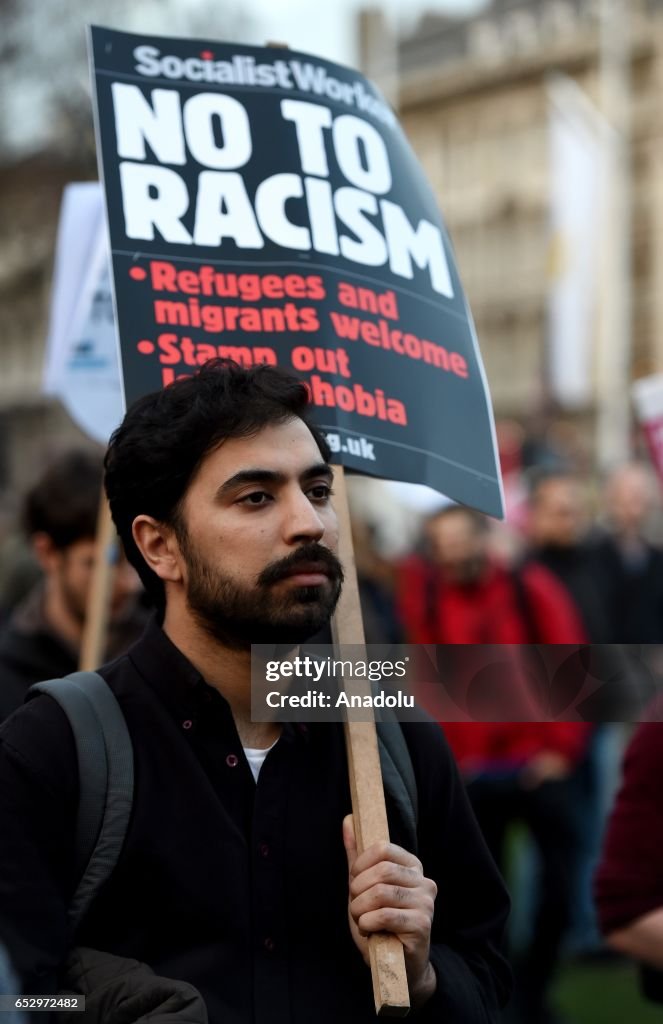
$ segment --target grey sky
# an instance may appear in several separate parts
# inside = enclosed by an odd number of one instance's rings
[[[356,63],[355,34],[356,13],[361,6],[367,6],[367,0],[335,0],[327,4],[311,2],[311,0],[248,0],[246,8],[264,34],[264,40],[286,42],[290,47],[340,62],[352,64]],[[424,10],[434,10],[446,13],[468,13],[487,6],[487,0],[383,0],[379,5],[395,22],[413,24]]]
[[[378,0],[332,0],[328,4],[313,0],[117,0],[109,5],[106,0],[88,0],[84,5],[72,0],[61,5],[53,0],[21,0],[15,17],[9,20],[5,42],[13,58],[0,67],[0,90],[6,101],[0,111],[0,152],[25,153],[42,144],[57,128],[57,104],[64,96],[68,104],[88,105],[89,79],[85,46],[85,29],[87,21],[144,35],[187,36],[259,44],[270,41],[284,42],[294,49],[356,67],[358,60],[356,37],[358,8]],[[424,9],[463,14],[485,7],[489,0],[382,0],[380,5],[401,28],[413,26]]]

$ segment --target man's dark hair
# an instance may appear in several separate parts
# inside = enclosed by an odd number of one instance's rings
[[[225,440],[253,436],[266,427],[299,418],[306,423],[325,461],[330,460],[330,450],[323,435],[307,420],[308,390],[298,378],[278,367],[267,365],[243,368],[228,358],[208,361],[194,376],[178,380],[162,390],[142,397],[132,405],[119,428],[112,435],[105,459],[105,484],[112,516],[129,560],[159,608],[163,609],[165,602],[164,584],[148,566],[133,540],[132,523],[139,514],[147,514],[177,530],[181,526],[179,517],[183,500],[196,471],[205,457]]]
[[[102,482],[102,460],[100,455],[81,449],[71,449],[54,460],[25,496],[22,513],[22,526],[28,537],[40,532],[47,534],[57,549],[63,550],[79,540],[94,538],[96,533]]]
[[[456,516],[460,516],[468,521],[471,525],[475,534],[485,534],[489,531],[490,525],[490,521],[488,517],[482,513],[467,506],[456,504],[448,504],[439,508],[428,515],[425,521],[426,525],[432,524],[436,522]]]
[[[562,467],[555,467],[553,468],[546,467],[532,471],[527,480],[527,493],[529,504],[535,504],[541,496],[541,493],[549,483],[568,483],[577,486],[580,482],[578,474],[569,469]]]

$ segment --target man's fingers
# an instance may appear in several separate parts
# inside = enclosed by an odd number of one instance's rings
[[[372,845],[358,855],[354,863],[352,872],[355,876],[381,862],[393,862],[407,867],[416,868],[423,874],[423,866],[417,857],[401,847],[388,842],[380,842]]]
[[[365,891],[377,885],[388,885],[409,888],[416,888],[425,883],[436,892],[437,888],[432,880],[426,879],[420,867],[408,867],[404,865],[384,861],[373,866],[360,874],[356,874],[356,868],[351,872],[350,887],[351,896],[356,897]]]
[[[434,898],[433,889],[429,887],[417,889],[383,884],[378,884],[365,891],[351,901],[350,910],[354,919],[359,922],[362,916],[381,909],[399,910],[404,909],[420,909],[432,918],[434,906]]]
[[[394,934],[406,944],[409,937],[416,940],[430,936],[431,918],[425,911],[414,909],[381,908],[361,915],[357,923],[358,927],[362,933],[367,935],[376,932],[388,932]]]

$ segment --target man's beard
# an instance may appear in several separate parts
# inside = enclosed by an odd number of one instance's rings
[[[247,649],[253,644],[299,644],[318,632],[329,620],[337,604],[343,581],[342,565],[330,550],[314,542],[302,546],[286,558],[269,564],[259,575],[254,585],[243,584],[211,569],[191,546],[189,538],[180,538],[180,545],[188,569],[187,605],[199,625],[212,637],[225,646],[235,649]],[[328,578],[324,584],[310,586],[282,588],[277,596],[273,589],[275,584],[292,573],[297,565],[321,564],[327,570]]]
[[[477,554],[477,555],[469,557],[450,566],[442,566],[442,570],[444,574],[453,584],[461,586],[472,586],[480,581],[486,569],[487,561],[483,555]]]

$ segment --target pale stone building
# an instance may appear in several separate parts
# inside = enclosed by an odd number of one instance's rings
[[[50,152],[0,166],[0,186],[3,214],[0,226],[0,309],[2,316],[0,391],[0,498],[15,504],[16,497],[38,474],[55,452],[70,444],[86,444],[85,440],[58,402],[44,396],[41,388],[56,230],[62,191],[67,181],[84,179],[94,174],[94,160],[65,160]]]
[[[463,20],[426,15],[412,35],[394,41],[382,16],[367,10],[360,19],[363,69],[381,84],[398,109],[401,121],[437,194],[455,246],[462,278],[471,303],[497,414],[524,416],[536,411],[546,395],[546,307],[549,284],[549,182],[547,79],[552,71],[573,77],[594,103],[600,104],[600,37],[597,4],[586,0],[494,0],[479,14]],[[631,372],[634,378],[663,369],[663,3],[635,1],[626,5],[631,43],[631,98],[630,102],[632,263]],[[583,410],[589,425],[593,409]]]

